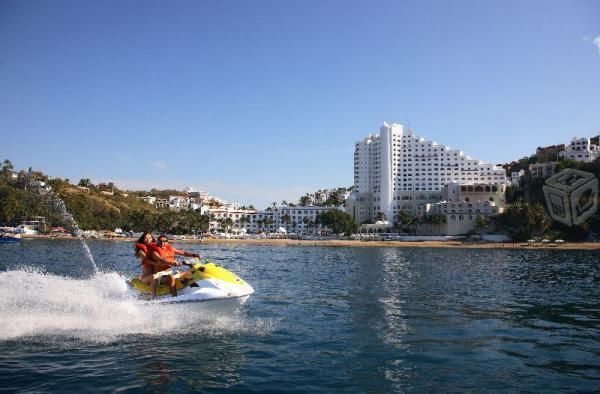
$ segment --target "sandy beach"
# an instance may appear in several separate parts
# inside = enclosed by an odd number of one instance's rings
[[[290,246],[312,246],[335,247],[396,247],[419,248],[459,248],[482,249],[544,249],[595,250],[600,249],[600,242],[579,242],[559,244],[551,243],[536,243],[536,244],[505,242],[475,242],[451,240],[445,241],[370,241],[348,240],[304,240],[282,239],[219,239],[206,237],[201,240],[194,239],[172,240],[176,243],[226,244],[244,244]],[[23,238],[35,238],[50,239],[75,240],[80,239],[69,236],[33,235],[24,235]],[[112,239],[104,239],[120,242],[135,242],[134,238],[114,238]]]

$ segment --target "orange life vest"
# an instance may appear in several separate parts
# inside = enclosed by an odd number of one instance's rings
[[[166,243],[161,247],[156,244],[152,244],[150,248],[151,251],[156,251],[162,259],[169,261],[175,261],[175,254],[184,254],[180,250],[173,248],[170,244]],[[157,271],[167,270],[171,265],[161,265],[155,267]]]
[[[145,255],[144,259],[152,259],[152,257],[151,253],[152,249],[151,248],[153,244],[149,246],[145,244],[141,243],[136,243],[135,245],[136,251],[140,251],[144,253]],[[145,269],[147,269],[154,273],[154,266],[150,264],[146,263],[143,263],[144,270]]]

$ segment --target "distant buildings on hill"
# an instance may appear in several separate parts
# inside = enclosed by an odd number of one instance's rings
[[[518,185],[526,177],[530,177],[534,179],[547,179],[555,175],[555,169],[556,165],[559,160],[573,160],[579,162],[591,162],[600,157],[600,147],[597,143],[599,137],[587,138],[574,137],[569,145],[563,144],[555,145],[544,147],[537,147],[535,155],[513,163],[502,165],[506,168],[513,169],[517,168],[519,171],[511,171],[509,178],[511,185]],[[529,163],[523,167],[521,162],[525,160]]]
[[[558,160],[560,152],[564,151],[566,148],[566,144],[559,144],[557,145],[553,145],[545,147],[538,147],[536,150],[536,160],[539,162],[555,162]]]
[[[322,229],[317,223],[317,215],[335,208],[334,207],[312,206],[276,205],[263,210],[258,210],[253,207],[244,207],[239,204],[231,203],[213,196],[206,192],[196,190],[191,188],[187,188],[184,195],[174,195],[163,199],[153,196],[139,197],[144,201],[158,208],[167,208],[175,210],[194,210],[211,217],[210,228],[211,232],[226,231],[237,233],[282,232],[280,231],[308,234],[320,233]],[[324,199],[328,195],[328,191],[320,191]]]

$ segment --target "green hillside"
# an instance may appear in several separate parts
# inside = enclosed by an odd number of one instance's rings
[[[0,169],[0,225],[14,226],[35,216],[44,216],[49,228],[57,226],[72,227],[69,217],[62,212],[60,200],[64,201],[65,208],[73,217],[80,228],[84,230],[113,230],[117,228],[136,231],[152,230],[177,234],[207,231],[209,219],[195,211],[183,211],[177,212],[166,209],[159,209],[139,199],[139,193],[128,193],[112,187],[110,192],[104,191],[87,181],[87,187],[78,187],[65,180],[59,178],[51,179],[40,172],[31,170],[14,173],[10,161],[6,160]],[[51,192],[40,186],[41,182],[50,187]]]

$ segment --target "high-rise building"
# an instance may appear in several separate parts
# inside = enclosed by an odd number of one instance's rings
[[[347,210],[359,223],[372,222],[383,215],[388,221],[392,221],[401,210],[409,211],[415,216],[420,211],[419,207],[428,204],[436,203],[442,199],[442,188],[451,182],[463,184],[476,183],[507,184],[506,174],[503,168],[466,155],[461,151],[415,135],[411,129],[403,125],[383,123],[379,135],[370,135],[355,144],[354,159],[354,192],[347,201]]]

